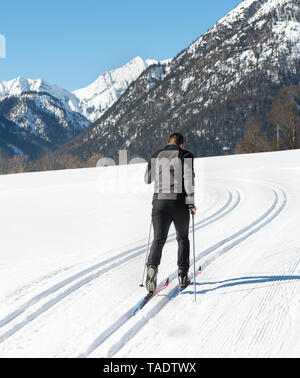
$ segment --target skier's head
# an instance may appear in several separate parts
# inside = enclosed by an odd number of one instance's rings
[[[170,145],[177,145],[182,148],[184,148],[184,137],[179,133],[175,132],[170,135],[168,143]]]

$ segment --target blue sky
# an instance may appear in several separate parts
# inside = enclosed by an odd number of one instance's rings
[[[119,67],[138,55],[145,59],[149,58],[160,60],[173,57],[204,33],[221,18],[242,1],[240,0],[107,0],[0,0],[0,10],[1,14],[0,33],[6,40],[6,59],[0,59],[0,81],[13,79],[18,76],[29,78],[42,78],[69,90],[73,90],[84,87],[93,81],[104,71]]]

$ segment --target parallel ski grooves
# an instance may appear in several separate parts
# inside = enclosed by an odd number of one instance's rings
[[[278,190],[283,194],[283,201],[279,208],[275,211],[273,215],[268,218],[267,217],[271,214],[278,204],[279,200],[278,192],[272,189],[274,196],[274,200],[271,206],[260,216],[256,220],[227,238],[222,240],[198,255],[196,258],[196,263],[205,256],[221,247],[227,243],[233,241],[214,256],[214,257],[202,264],[202,268],[204,269],[209,265],[217,258],[252,235],[254,234],[264,227],[279,215],[286,205],[287,201],[286,193],[282,189]],[[147,324],[150,319],[156,316],[159,312],[169,301],[170,297],[175,294],[177,287],[170,291],[169,296],[163,296],[157,304],[149,311],[145,313],[142,319],[141,319],[123,335],[117,343],[110,348],[107,354],[107,357],[112,357],[138,332]],[[97,337],[84,354],[81,354],[80,357],[87,357],[96,349],[111,335],[120,328],[126,321],[123,316],[118,320],[110,327],[109,326],[110,331],[108,336],[107,330]],[[177,272],[176,270],[172,275],[169,276],[170,282],[176,278]],[[248,233],[236,240],[235,239],[247,231],[250,231]],[[131,310],[127,314],[127,322],[131,316],[129,315]],[[262,222],[265,218],[266,220]],[[258,225],[261,221],[262,223]]]
[[[0,320],[0,328],[8,324],[22,314],[29,308],[43,299],[48,297],[69,284],[74,284],[61,293],[59,294],[42,305],[36,310],[30,314],[6,331],[0,336],[0,344],[8,338],[24,327],[46,311],[50,309],[66,297],[90,282],[98,278],[103,274],[120,265],[133,259],[145,252],[146,244],[127,250],[118,255],[108,259],[82,271],[58,283],[30,299],[18,309],[8,315],[4,318]],[[238,197],[231,207],[229,207],[233,199],[232,191],[228,191],[229,198],[222,207],[212,214],[196,223],[195,230],[203,228],[225,216],[232,211],[233,211],[240,201],[240,195],[237,191]],[[74,283],[76,280],[87,274],[92,272],[100,267],[109,263],[114,262],[111,265],[87,276],[79,281]],[[175,233],[168,238],[167,244],[177,239],[176,238]],[[126,255],[135,252],[129,256]],[[123,257],[125,257],[121,260],[117,260]],[[119,321],[124,317],[122,316]]]

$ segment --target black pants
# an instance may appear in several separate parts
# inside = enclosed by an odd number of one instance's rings
[[[167,239],[170,226],[173,221],[174,223],[178,245],[178,261],[177,259],[178,268],[183,270],[188,271],[190,265],[189,260],[190,251],[189,234],[189,224],[190,216],[188,206],[186,205],[184,200],[165,200],[155,199],[153,201],[152,218],[154,233],[154,239],[150,251],[148,259],[147,266],[153,265],[158,266],[161,260],[162,250]]]

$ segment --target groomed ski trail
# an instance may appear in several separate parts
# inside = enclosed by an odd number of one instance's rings
[[[14,311],[10,313],[0,320],[0,344],[33,321],[38,317],[67,297],[84,286],[99,278],[104,274],[137,257],[144,255],[146,248],[146,244],[126,250],[119,254],[101,262],[100,262],[64,279],[56,284],[28,300]],[[208,216],[195,223],[195,230],[201,229],[221,219],[234,210],[240,201],[240,196],[239,192],[234,193],[231,189],[226,192],[228,197],[225,204]],[[167,243],[175,242],[176,238],[175,233],[169,235]],[[31,312],[26,311],[39,304],[41,304],[38,308]],[[11,328],[4,327],[15,321]],[[42,301],[47,298],[51,298],[45,302]],[[123,317],[119,320],[122,324]],[[23,315],[23,319],[17,321]],[[66,288],[63,292],[59,290]],[[58,294],[53,297],[56,293]],[[234,196],[236,197],[234,201]]]
[[[278,189],[271,189],[274,196],[274,200],[271,206],[265,212],[252,222],[227,238],[218,242],[206,250],[196,255],[196,263],[201,262],[202,269],[205,269],[220,256],[228,251],[259,231],[279,215],[285,206],[287,199],[286,193],[282,190]],[[114,345],[110,347],[106,354],[100,352],[100,356],[105,357],[112,357],[135,335],[168,304],[169,301],[173,296],[176,290],[175,280],[177,279],[177,269],[169,277],[169,287],[173,288],[168,291],[168,295],[164,294],[160,300],[156,300],[157,304],[149,311],[145,310],[142,315],[142,318],[137,321],[129,330],[126,330],[124,336],[118,336],[119,341]],[[127,322],[133,323],[132,319],[132,308],[114,323],[98,337],[93,342],[85,353],[79,355],[79,357],[88,357],[108,339],[112,334],[116,332]],[[208,259],[203,258],[212,254]]]

